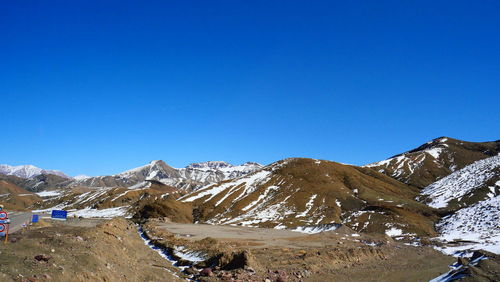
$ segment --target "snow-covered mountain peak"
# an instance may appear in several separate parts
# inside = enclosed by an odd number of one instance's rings
[[[73,179],[77,180],[81,180],[89,178],[91,178],[91,176],[81,174],[81,175],[74,176]]]
[[[44,174],[51,174],[66,178],[71,178],[61,171],[53,170],[45,170],[32,165],[25,165],[13,166],[2,164],[0,167],[0,174],[16,176],[22,178],[32,178],[39,175]]]
[[[207,162],[193,163],[185,167],[188,168],[199,169],[206,170],[215,170],[223,168],[232,167],[234,166],[224,161],[205,161]]]

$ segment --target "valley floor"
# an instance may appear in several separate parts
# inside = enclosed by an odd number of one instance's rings
[[[151,237],[162,238],[156,242],[172,249],[190,249],[208,256],[221,255],[234,258],[244,253],[245,262],[240,261],[237,270],[220,262],[213,270],[213,276],[197,276],[200,281],[223,281],[231,279],[246,281],[264,281],[268,278],[272,281],[427,281],[449,270],[448,265],[456,259],[438,252],[429,247],[416,247],[397,242],[383,235],[377,236],[360,235],[343,228],[336,230],[313,235],[303,234],[287,230],[196,224],[167,223],[159,221],[154,221],[144,225]],[[251,269],[246,272],[241,269]],[[197,270],[191,269],[192,274]],[[206,237],[210,237],[208,244]],[[280,276],[284,280],[277,280]]]
[[[126,219],[83,219],[71,218],[64,222],[42,219],[40,223],[11,234],[9,243],[1,245],[0,262],[0,281],[179,281],[183,280],[212,281],[307,281],[427,281],[449,271],[449,264],[457,260],[428,247],[407,245],[384,235],[374,235],[358,234],[347,228],[311,235],[285,230],[246,227],[172,223],[159,220],[152,220],[142,225],[144,238],[139,237],[138,226]],[[162,248],[162,257],[145,242]]]

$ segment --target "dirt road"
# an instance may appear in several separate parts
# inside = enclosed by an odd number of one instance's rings
[[[238,226],[218,225],[196,224],[172,223],[159,223],[157,227],[164,229],[181,237],[191,240],[198,240],[209,237],[226,240],[242,240],[251,241],[261,246],[265,245],[272,246],[286,246],[290,245],[288,239],[293,238],[310,236],[309,235],[288,230],[283,230],[263,228],[242,227]]]

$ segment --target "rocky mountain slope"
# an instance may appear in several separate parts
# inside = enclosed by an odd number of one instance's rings
[[[384,233],[395,236],[413,234],[434,234],[433,223],[437,218],[433,213],[433,209],[414,200],[419,191],[372,169],[341,164],[333,162],[308,159],[286,159],[272,164],[250,174],[231,180],[207,186],[181,198],[182,202],[192,202],[195,209],[195,220],[215,224],[236,224],[241,225],[279,228],[298,228],[304,230],[308,228],[335,229],[339,224],[343,224],[357,231]]]
[[[433,183],[422,190],[422,195],[421,199],[426,201],[428,205],[437,208],[445,208],[449,210],[456,210],[461,208],[470,206],[484,200],[494,197],[500,193],[500,155],[492,157],[477,161]]]
[[[100,187],[130,187],[136,185],[142,185],[147,180],[156,180],[168,185],[176,184],[182,180],[180,173],[174,168],[166,164],[165,162],[159,160],[157,161],[153,161],[146,165],[129,170],[115,175],[91,177],[75,179],[70,185],[71,186]]]
[[[423,188],[455,171],[464,167],[476,161],[497,155],[500,151],[500,140],[489,142],[468,142],[446,137],[442,137],[433,140],[422,145],[417,148],[382,161],[366,165],[368,167],[383,173],[407,184],[415,186],[419,188]]]
[[[155,180],[167,185],[173,186],[183,190],[192,190],[207,184],[221,181],[241,176],[250,172],[254,171],[262,166],[256,163],[246,163],[238,166],[234,166],[225,162],[214,162],[194,163],[184,168],[174,168],[166,164],[163,160],[155,160],[146,165],[114,175],[108,176],[86,177],[81,177],[73,180],[69,185],[73,187],[77,186],[96,187],[128,187],[141,186],[148,180]]]
[[[219,161],[210,161],[208,162],[198,163],[194,163],[187,166],[187,167],[178,169],[181,176],[186,179],[189,179],[196,182],[204,184],[215,183],[222,181],[239,177],[259,169],[263,166],[259,164],[252,162],[248,162],[241,165],[235,166],[225,162]]]

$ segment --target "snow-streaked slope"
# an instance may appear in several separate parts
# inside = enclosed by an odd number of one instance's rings
[[[214,183],[239,177],[259,169],[263,166],[257,163],[248,162],[241,165],[235,166],[225,162],[219,161],[208,161],[210,162],[195,163],[191,164],[184,168],[177,169],[183,178],[198,182],[204,184],[204,185]]]
[[[344,224],[356,230],[382,233],[388,228],[395,226],[402,229],[405,233],[434,234],[432,222],[414,211],[431,209],[413,200],[418,193],[415,189],[369,169],[346,165],[328,161],[309,159],[294,158],[276,162],[252,173],[231,180],[208,185],[179,199],[184,202],[191,202],[199,215],[198,221],[213,224],[224,224],[260,227],[287,228],[311,232],[321,230],[326,225]],[[412,213],[411,220],[405,217]]]
[[[106,216],[120,216],[124,210],[132,213],[141,201],[154,200],[161,199],[170,195],[177,197],[177,189],[157,182],[147,181],[134,186],[126,188],[122,187],[81,187],[70,189],[62,189],[50,191],[45,191],[38,194],[44,198],[42,202],[33,207],[38,211],[49,211],[53,209],[62,209],[73,212],[78,211],[75,215],[87,217]]]
[[[473,249],[483,249],[500,254],[500,155],[492,157],[477,161],[439,180],[425,188],[419,198],[423,198],[429,206],[436,208],[445,208],[453,213],[441,219],[436,225],[436,229],[440,234],[440,239],[447,243],[455,240],[466,241],[458,244],[445,245],[439,249],[448,254],[452,254],[457,251]]]
[[[420,188],[423,188],[444,177],[476,161],[486,158],[494,156],[500,152],[500,141],[486,142],[468,142],[446,137],[442,137],[433,140],[422,145],[415,149],[408,151],[385,160],[369,164],[365,166],[376,170],[400,181]]]
[[[22,178],[32,178],[39,175],[44,174],[51,174],[59,176],[66,178],[71,178],[61,171],[53,170],[45,170],[32,165],[28,165],[12,166],[4,164],[0,164],[0,174],[16,176]]]
[[[385,160],[365,165],[365,167],[377,168],[379,172],[388,173],[392,178],[397,178],[402,176],[408,172],[412,173],[424,164],[424,160],[429,159],[439,165],[440,165],[439,160],[442,154],[448,146],[446,142],[449,138],[438,138],[434,144],[428,142],[429,147],[426,147],[418,151],[409,151]],[[454,170],[454,166],[450,166],[450,170]]]
[[[188,196],[182,199],[182,201],[187,202],[191,202],[198,199],[208,196],[210,196],[203,200],[206,202],[210,200],[226,189],[230,187],[235,186],[245,185],[245,190],[243,191],[243,195],[246,195],[254,191],[255,187],[265,181],[270,174],[270,171],[262,170],[257,172],[240,178],[228,183],[224,183],[214,187],[210,186],[205,188],[201,188],[196,195]],[[230,192],[227,196],[231,196]],[[225,199],[223,197],[222,201]]]
[[[422,191],[422,195],[428,196],[428,205],[435,208],[442,208],[447,207],[449,202],[455,199],[458,199],[468,194],[470,195],[476,189],[483,187],[489,181],[495,177],[499,178],[500,168],[500,155],[498,155],[493,157],[477,161],[443,178],[428,186]],[[494,188],[492,193],[496,193]]]

